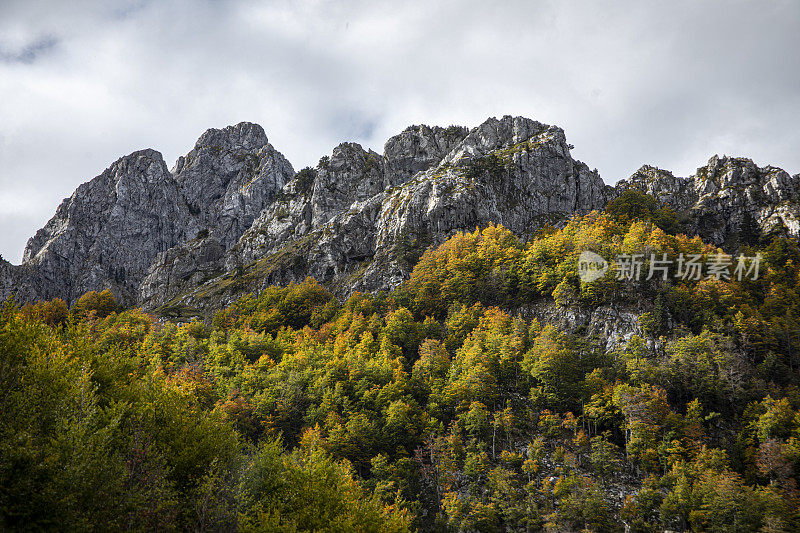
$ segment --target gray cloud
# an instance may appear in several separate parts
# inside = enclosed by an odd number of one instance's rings
[[[0,4],[0,216],[0,254],[18,261],[26,239],[52,215],[59,201],[120,156],[148,146],[161,150],[170,165],[205,129],[247,120],[262,123],[272,143],[298,168],[314,163],[341,141],[355,141],[381,152],[385,139],[413,123],[477,125],[490,115],[519,114],[564,127],[577,157],[597,168],[610,184],[648,162],[687,176],[715,153],[748,156],[760,164],[774,164],[794,173],[800,171],[800,136],[795,122],[800,113],[799,3],[793,1],[561,2],[441,2],[227,1],[36,2],[8,0]]]
[[[4,47],[0,42],[0,63],[14,63],[31,64],[38,58],[55,48],[58,43],[57,37],[47,35],[37,38],[19,48]]]

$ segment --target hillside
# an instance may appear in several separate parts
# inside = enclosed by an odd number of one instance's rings
[[[86,293],[69,310],[62,300],[4,308],[0,316],[0,352],[2,356],[0,526],[222,530],[296,530],[431,531],[662,531],[793,531],[800,525],[797,484],[800,430],[798,293],[800,250],[793,239],[762,235],[746,254],[762,254],[761,275],[727,279],[626,280],[610,274],[588,283],[579,280],[575,263],[586,246],[613,256],[637,249],[713,258],[720,250],[698,238],[673,233],[677,217],[646,195],[627,195],[602,212],[571,219],[562,230],[545,230],[526,244],[501,225],[455,236],[425,252],[406,281],[390,293],[354,294],[342,302],[313,279],[245,297],[215,313],[212,321],[173,324],[135,310],[119,310],[110,291]]]
[[[52,220],[30,240],[21,266],[0,263],[0,291],[9,298],[0,310],[0,529],[259,531],[796,531],[800,529],[800,250],[800,177],[744,159],[716,156],[687,179],[647,165],[612,187],[571,155],[562,129],[522,118],[502,117],[473,128],[412,126],[386,143],[383,156],[345,142],[315,167],[297,171],[270,145],[261,127],[246,123],[205,133],[171,171],[152,149],[122,158],[62,203]]]

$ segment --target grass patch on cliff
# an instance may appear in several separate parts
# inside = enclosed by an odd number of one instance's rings
[[[199,310],[184,303],[176,299],[156,309],[155,314],[159,317],[168,319],[179,322],[189,321],[193,318],[199,318],[203,316],[203,313]]]
[[[270,275],[281,270],[296,272],[304,270],[307,265],[307,256],[317,237],[317,233],[313,233],[288,243],[277,251],[249,264],[237,267],[203,285],[181,299],[182,300],[192,296],[201,301],[216,301],[221,298],[234,296],[248,292],[256,292],[266,285]]]

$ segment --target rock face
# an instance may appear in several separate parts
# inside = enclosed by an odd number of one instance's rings
[[[21,266],[0,261],[0,298],[13,293],[19,301],[58,297],[73,301],[85,291],[111,288],[121,302],[151,309],[210,309],[270,284],[315,277],[341,295],[357,290],[389,289],[403,281],[423,251],[459,231],[469,231],[492,222],[502,224],[526,239],[546,224],[559,224],[569,216],[601,208],[628,188],[644,191],[677,211],[686,231],[731,249],[761,233],[777,230],[796,237],[800,232],[800,178],[773,167],[758,168],[751,160],[716,156],[687,179],[647,165],[613,187],[606,186],[595,171],[572,158],[563,130],[525,118],[507,116],[489,119],[476,128],[412,126],[387,141],[382,155],[353,143],[340,144],[315,167],[295,172],[289,162],[270,145],[262,127],[249,123],[206,131],[187,155],[180,157],[170,173],[159,153],[148,149],[123,157],[96,178],[83,185],[57,209],[55,216],[29,241]]]
[[[160,154],[153,150],[143,150],[121,158],[99,176],[81,186],[59,206],[54,217],[29,241],[20,267],[7,266],[0,282],[0,296],[6,297],[11,293],[24,300],[59,297],[71,302],[88,290],[110,288],[121,301],[127,304],[146,302],[157,291],[172,294],[217,272],[218,265],[208,266],[222,258],[225,248],[233,245],[280,189],[295,173],[286,159],[269,144],[262,128],[255,124],[241,123],[221,130],[211,129],[202,135],[191,152],[179,159],[171,173]],[[163,279],[145,279],[152,267],[161,274]]]
[[[401,133],[389,139],[384,147],[387,174],[395,181],[386,185],[396,185],[406,182],[413,175],[435,166],[457,145],[466,137],[469,131],[466,127],[452,126],[445,128],[419,125],[409,127]]]
[[[222,129],[208,129],[198,140],[193,150],[178,159],[172,172],[182,191],[188,207],[197,220],[200,230],[206,229],[227,249],[233,245],[261,212],[272,200],[281,187],[295,175],[290,163],[268,143],[267,137],[261,126],[250,123],[241,123]]]
[[[684,228],[687,232],[700,235],[706,240],[729,249],[734,249],[741,243],[757,238],[757,234],[778,231],[794,236],[800,235],[800,179],[797,175],[793,177],[781,169],[769,166],[761,168],[748,159],[714,156],[690,178],[677,178],[668,172],[645,165],[629,179],[621,181],[616,187],[616,195],[627,188],[633,188],[647,192],[677,211],[682,217]]]
[[[609,304],[593,308],[577,307],[562,307],[551,299],[543,299],[518,310],[520,315],[527,319],[536,318],[541,324],[550,324],[562,331],[575,332],[581,330],[581,334],[591,338],[603,339],[608,354],[624,347],[634,334],[647,339],[639,321],[645,309],[634,307],[622,307],[618,305]],[[653,339],[647,341],[653,343]]]
[[[367,269],[360,286],[369,289],[397,285],[407,274],[411,262],[406,257],[417,247],[415,256],[428,244],[436,244],[458,231],[468,231],[492,222],[502,224],[523,237],[528,237],[546,224],[554,223],[575,213],[584,213],[603,207],[606,202],[606,188],[599,176],[583,164],[572,159],[562,130],[519,117],[498,119],[490,119],[474,130],[445,157],[439,165],[419,175],[404,186],[385,192],[376,214],[374,251],[376,260]]]
[[[192,219],[191,228],[183,242],[156,257],[141,284],[136,302],[150,308],[157,307],[180,293],[191,289],[221,271],[224,251],[234,245],[262,211],[270,205],[285,183],[294,177],[295,173],[290,163],[269,143],[263,128],[256,124],[244,122],[222,129],[208,129],[198,140],[193,150],[178,159],[172,171]]]
[[[25,264],[17,266],[10,263],[0,258],[0,295],[2,295],[4,300],[13,295],[17,303],[32,301],[43,298],[49,299],[57,296],[57,293],[51,296],[47,295],[42,295],[45,285],[38,274],[37,269]]]
[[[334,149],[332,155],[318,167],[310,195],[311,215],[311,227],[318,228],[346,209],[355,202],[365,200],[381,192],[391,181],[392,175],[386,173],[384,160],[374,151],[366,151],[357,143],[342,143]]]
[[[205,306],[207,301],[227,301],[238,291],[258,289],[272,283],[283,283],[310,275],[342,292],[391,288],[399,284],[428,245],[439,243],[457,231],[473,230],[490,222],[503,224],[524,237],[530,235],[546,224],[556,222],[574,214],[604,207],[609,189],[587,166],[572,159],[562,129],[519,117],[490,119],[471,131],[455,127],[446,129],[415,126],[386,142],[383,157],[351,143],[341,145],[315,169],[306,170],[293,180],[226,255],[225,270],[242,269],[235,285],[224,278],[210,281],[181,301],[190,306]]]
[[[185,237],[190,214],[182,198],[180,188],[168,170],[160,153],[153,150],[142,150],[120,159],[100,175],[81,186],[59,206],[54,217],[29,241],[24,253],[23,264],[36,267],[42,285],[36,289],[40,297],[60,296],[69,302],[89,290],[108,287],[123,301],[136,301],[139,284],[156,255],[181,242]]]
[[[182,293],[193,289],[204,282],[221,274],[221,263],[224,257],[224,247],[215,237],[202,234],[198,237],[166,251],[158,255],[153,262],[146,277],[142,281],[139,292],[139,301],[147,306],[152,307],[167,301]]]
[[[387,141],[383,157],[354,143],[343,143],[336,147],[330,157],[324,157],[315,169],[303,169],[294,180],[286,185],[274,202],[252,225],[235,248],[228,255],[226,265],[228,269],[247,264],[277,250],[280,246],[303,238],[335,217],[350,209],[354,202],[365,202],[388,189],[405,183],[416,173],[436,166],[446,154],[468,134],[467,128],[452,126],[448,128],[412,126]]]
[[[668,205],[677,211],[684,212],[696,204],[698,198],[692,185],[692,180],[687,178],[675,177],[672,172],[645,165],[639,169],[627,180],[621,180],[615,187],[617,195],[627,189],[635,189],[653,196],[664,205]]]

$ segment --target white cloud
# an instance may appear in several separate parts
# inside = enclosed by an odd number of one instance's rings
[[[90,2],[34,2],[22,0],[0,3],[0,254],[17,261],[27,238],[51,216],[60,200],[121,156],[146,146],[161,150],[170,166],[205,129],[247,120],[262,123],[271,141],[298,168],[313,163],[340,141],[357,141],[380,152],[385,139],[412,123],[477,125],[490,115],[519,114],[564,127],[576,155],[613,183],[647,162],[686,176],[715,153],[734,153],[799,172],[800,59],[796,26],[800,18],[800,4],[793,2],[503,2],[373,2],[135,1],[111,4]]]

